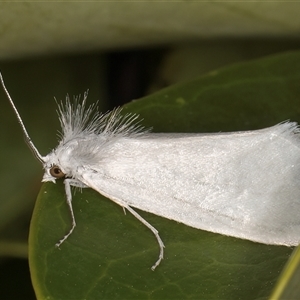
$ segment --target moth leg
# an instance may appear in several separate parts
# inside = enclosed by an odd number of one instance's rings
[[[72,233],[76,226],[76,223],[72,205],[72,199],[71,186],[73,186],[83,188],[88,187],[79,181],[72,179],[65,179],[64,182],[65,186],[66,200],[71,214],[72,222],[72,226],[69,232],[57,243],[56,242],[56,247],[59,247]]]
[[[158,242],[160,248],[160,252],[158,260],[155,263],[151,268],[153,272],[158,265],[159,265],[163,258],[164,252],[164,247],[165,247],[163,242],[159,235],[158,231],[148,222],[143,218],[135,211],[129,206],[124,206],[124,208],[125,208],[140,221],[152,231],[156,238]]]

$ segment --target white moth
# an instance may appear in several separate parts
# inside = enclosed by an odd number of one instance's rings
[[[82,102],[76,101],[72,105],[67,97],[66,104],[60,104],[58,113],[62,129],[61,139],[57,147],[45,156],[41,156],[28,135],[22,120],[5,86],[0,73],[3,87],[21,126],[30,147],[45,169],[43,182],[51,181],[55,183],[56,179],[64,177],[66,198],[72,217],[72,228],[55,246],[60,246],[72,233],[76,225],[72,204],[71,186],[83,188],[90,187],[126,209],[151,230],[159,243],[160,253],[157,261],[152,267],[152,271],[158,266],[163,258],[164,245],[156,229],[138,214],[133,207],[200,229],[266,244],[291,246],[298,245],[300,241],[300,142],[299,130],[296,123],[285,122],[269,128],[252,131],[208,134],[162,133],[154,133],[144,132],[140,126],[135,124],[137,116],[129,114],[121,117],[119,108],[103,115],[95,111],[95,104],[85,109],[86,93]]]

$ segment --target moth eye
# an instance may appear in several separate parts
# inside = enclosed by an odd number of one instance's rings
[[[60,178],[64,177],[65,175],[58,166],[54,166],[50,169],[50,173],[53,177]]]

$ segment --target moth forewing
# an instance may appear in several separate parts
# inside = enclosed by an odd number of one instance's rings
[[[297,183],[300,174],[300,150],[298,144],[298,129],[295,123],[283,123],[266,129],[253,131],[215,134],[147,134],[141,138],[122,138],[105,150],[107,155],[99,168],[93,167],[94,172],[82,174],[84,183],[123,206],[128,205],[196,228],[263,243],[289,246],[300,244],[300,222],[298,218],[300,210],[300,187]]]

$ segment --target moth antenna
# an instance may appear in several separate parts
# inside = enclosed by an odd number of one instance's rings
[[[5,93],[14,111],[18,121],[20,125],[22,130],[25,137],[26,142],[29,147],[32,151],[35,156],[40,162],[44,163],[44,159],[43,158],[33,143],[28,133],[20,115],[16,107],[15,106],[13,101],[5,85],[2,74],[0,71],[0,80]]]

